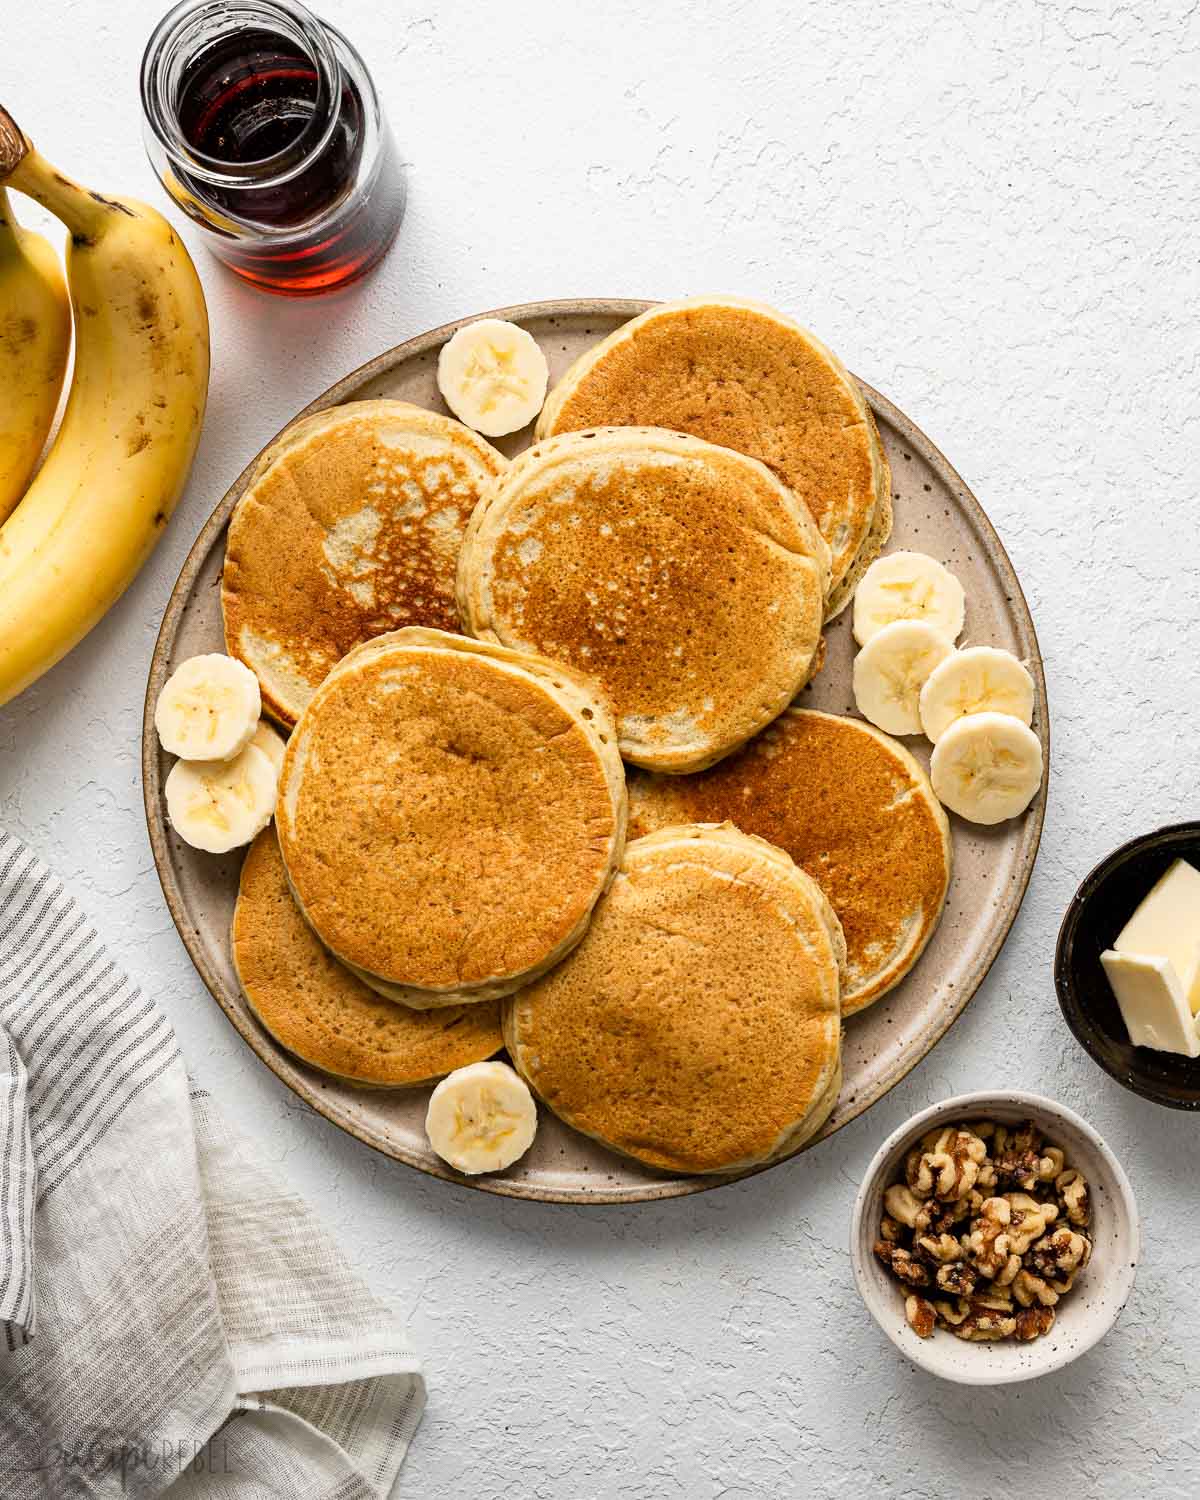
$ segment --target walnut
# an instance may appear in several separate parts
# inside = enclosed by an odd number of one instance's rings
[[[936,1314],[933,1305],[926,1299],[916,1294],[912,1294],[906,1299],[905,1306],[906,1321],[919,1338],[926,1339],[933,1335],[936,1324]]]
[[[910,1230],[918,1227],[918,1220],[922,1215],[923,1204],[916,1198],[908,1187],[902,1184],[894,1184],[887,1189],[884,1195],[884,1205],[888,1215]]]
[[[1014,1192],[1005,1195],[1011,1209],[1008,1239],[1010,1252],[1023,1256],[1031,1245],[1044,1234],[1049,1226],[1057,1219],[1059,1211],[1054,1203],[1041,1203],[1026,1193]]]
[[[1091,1218],[1087,1182],[1066,1164],[1063,1149],[1047,1143],[1031,1120],[1012,1127],[980,1121],[928,1131],[906,1155],[903,1176],[886,1189],[879,1237],[873,1252],[906,1289],[905,1317],[921,1338],[931,1337],[937,1325],[971,1341],[993,1341],[1013,1336],[1026,1342],[1047,1333],[1055,1321],[1055,1306],[1087,1264],[1093,1245],[1083,1230]]]
[[[1055,1312],[1053,1307],[1039,1305],[1021,1309],[1016,1316],[1015,1337],[1021,1341],[1030,1341],[1049,1332],[1055,1320]]]
[[[1063,1170],[1065,1158],[1064,1153],[1061,1148],[1047,1145],[1044,1149],[1044,1154],[1039,1160],[1037,1175],[1039,1182],[1048,1182],[1056,1180]]]
[[[1024,1307],[1030,1307],[1034,1305],[1053,1306],[1057,1303],[1059,1294],[1045,1279],[1025,1269],[1021,1269],[1017,1274],[1012,1284],[1013,1297]]]
[[[985,1143],[971,1132],[962,1129],[946,1128],[926,1134],[916,1149],[910,1151],[906,1160],[906,1180],[911,1190],[920,1198],[934,1197],[946,1203],[960,1200],[974,1187],[987,1153]]]
[[[1021,1256],[1010,1252],[1004,1264],[996,1273],[992,1279],[995,1287],[1004,1287],[1010,1285],[1015,1279],[1022,1266]]]
[[[970,1299],[965,1297],[961,1297],[952,1302],[938,1300],[934,1304],[938,1320],[941,1325],[952,1329],[964,1321],[970,1311]]]
[[[1090,1259],[1092,1246],[1088,1238],[1066,1225],[1034,1242],[1026,1258],[1026,1263],[1034,1273],[1052,1282],[1072,1281],[1076,1273],[1085,1267]]]
[[[972,1219],[969,1233],[964,1237],[963,1244],[967,1257],[980,1273],[989,1278],[993,1277],[1006,1265],[1009,1254],[1008,1228],[1011,1218],[1011,1206],[1006,1198],[994,1197],[983,1201],[979,1215]]]
[[[898,1243],[902,1241],[904,1233],[904,1226],[898,1221],[885,1213],[882,1219],[880,1229],[880,1237],[890,1243]]]
[[[991,1148],[991,1155],[996,1177],[996,1184],[1003,1190],[1021,1189],[1031,1192],[1038,1183],[1051,1181],[1062,1168],[1062,1152],[1057,1148],[1044,1148],[1042,1135],[1032,1121],[1026,1121],[1013,1129],[997,1126]]]
[[[942,1233],[936,1236],[927,1235],[918,1237],[915,1242],[916,1248],[924,1259],[942,1264],[962,1260],[964,1253],[960,1242],[950,1234]]]
[[[873,1247],[875,1255],[893,1275],[906,1284],[917,1286],[927,1286],[929,1282],[928,1268],[913,1257],[910,1251],[900,1246],[881,1239],[876,1241]]]
[[[938,1312],[956,1336],[968,1341],[996,1341],[1010,1336],[1015,1332],[1016,1320],[1010,1298],[991,1294],[959,1298],[951,1316],[942,1311],[948,1304],[937,1303]]]
[[[1059,1173],[1055,1180],[1055,1189],[1069,1223],[1081,1227],[1087,1227],[1090,1221],[1090,1197],[1087,1182],[1079,1171],[1072,1168]]]
[[[966,1297],[975,1292],[978,1284],[978,1271],[964,1260],[940,1265],[935,1272],[935,1284],[938,1289],[959,1297]]]
[[[975,1189],[959,1200],[944,1203],[934,1199],[927,1200],[916,1228],[919,1233],[929,1232],[938,1235],[946,1232],[970,1216],[972,1199],[975,1195]]]

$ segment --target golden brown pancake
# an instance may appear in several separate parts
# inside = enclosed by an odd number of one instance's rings
[[[730,752],[779,714],[810,677],[820,647],[829,551],[808,512],[765,465],[679,432],[623,427],[575,433],[547,440],[521,455],[483,497],[470,523],[459,562],[458,594],[464,625],[473,635],[565,661],[594,676],[614,706],[622,755],[633,763],[672,773],[696,771]]]
[[[847,978],[842,997],[843,1015],[857,1013],[896,985],[912,969],[942,916],[951,871],[952,847],[948,821],[920,766],[902,745],[864,722],[810,710],[790,709],[759,737],[712,770],[685,780],[640,775],[630,780],[630,833],[636,837],[682,821],[726,821],[783,849],[822,886],[840,920],[847,946]]]
[[[304,711],[288,743],[277,805],[277,832],[291,887],[301,910],[324,943],[376,989],[420,1008],[496,998],[556,963],[582,936],[593,908],[621,857],[626,817],[624,779],[609,711],[588,680],[560,665],[442,632],[411,628],[362,645],[329,675]]]
[[[844,950],[836,918],[818,886],[779,850],[726,826],[686,825],[629,843],[622,866],[581,944],[565,962],[504,1004],[504,1036],[515,1065],[547,1105],[571,1126],[664,1172],[707,1173],[750,1167],[798,1148],[818,1130],[834,1105],[840,1081],[839,969]]]
[[[287,1050],[317,1069],[366,1087],[398,1087],[429,1083],[456,1069],[492,1056],[503,1046],[499,1023],[499,1001],[419,1012],[383,998],[350,973],[323,947],[294,904],[273,829],[267,828],[253,841],[243,864],[232,930],[232,956],[247,1002],[267,1031]]]
[[[360,641],[410,624],[457,630],[454,583],[458,552],[468,519],[483,488],[507,463],[485,440],[448,417],[394,400],[371,400],[330,408],[298,422],[264,453],[230,521],[223,576],[222,602],[227,650],[257,672],[266,710],[289,727],[335,662]]]
[[[832,578],[827,613],[830,617],[847,603],[858,575],[886,541],[891,529],[890,473],[871,412],[855,380],[831,352],[798,324],[767,306],[735,298],[699,297],[653,307],[580,357],[550,393],[536,428],[538,438],[598,426],[657,426],[688,432],[762,460],[807,504],[832,550]]]

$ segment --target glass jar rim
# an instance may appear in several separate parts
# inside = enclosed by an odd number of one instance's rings
[[[210,186],[230,188],[250,186],[258,188],[281,185],[300,173],[313,156],[324,150],[337,126],[343,82],[333,40],[337,34],[297,0],[182,0],[161,19],[147,43],[140,70],[141,99],[146,123],[168,158],[191,177]],[[314,112],[294,141],[262,160],[240,163],[217,158],[194,148],[182,133],[171,89],[171,66],[189,42],[198,42],[204,22],[211,19],[239,17],[278,25],[282,33],[301,44],[318,74]]]

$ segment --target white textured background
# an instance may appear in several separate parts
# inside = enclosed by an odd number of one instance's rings
[[[0,715],[0,817],[68,877],[132,972],[155,991],[180,1032],[192,1071],[335,1223],[348,1253],[377,1289],[402,1300],[427,1364],[432,1399],[405,1473],[412,1497],[738,1500],[782,1496],[1186,1496],[1200,1492],[1200,1431],[1193,1379],[1200,1364],[1198,1122],[1127,1095],[1080,1052],[1059,1016],[1050,973],[1061,911],[1087,868],[1126,836],[1200,811],[1200,550],[1197,539],[1200,343],[1200,21],[1195,0],[1107,3],[651,0],[606,4],[325,0],[324,13],[358,43],[375,75],[410,167],[410,213],[397,246],[373,281],[339,298],[296,306],[258,296],[198,255],[214,326],[214,378],[207,425],[190,490],[152,562],[118,608],[66,662]],[[372,1154],[299,1105],[239,1042],[192,970],[160,898],[140,807],[138,740],[144,680],[160,613],[193,536],[243,463],[300,407],[355,364],[428,326],[503,303],[571,294],[667,296],[717,288],[766,298],[799,316],[928,431],[976,491],[1006,542],[1033,608],[1049,676],[1055,754],[1044,844],[1025,906],[1001,959],[958,1026],[898,1090],[828,1144],[752,1182],[654,1208],[567,1210],[495,1199],[435,1183]],[[1144,1212],[1144,1257],[1133,1302],[1106,1343],[1042,1383],[992,1392],[952,1388],[907,1367],[869,1320],[852,1285],[845,1240],[855,1183],[879,1140],[917,1108],[955,1091],[1009,1084],[1044,1090],[1085,1113],[1123,1157]],[[163,200],[141,152],[135,70],[159,0],[9,0],[0,81],[5,102],[53,161],[95,187]]]

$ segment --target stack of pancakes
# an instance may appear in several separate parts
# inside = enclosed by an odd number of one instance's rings
[[[230,526],[223,593],[227,646],[259,674],[267,709],[292,731],[281,776],[275,833],[259,838],[245,863],[234,928],[234,958],[250,1004],[278,1041],[314,1066],[368,1087],[422,1083],[504,1048],[541,1099],[571,1126],[662,1172],[741,1170],[799,1148],[824,1125],[840,1089],[842,1020],[891,990],[915,963],[942,914],[950,872],[950,831],[922,770],[899,744],[859,721],[788,707],[823,661],[822,623],[843,606],[891,530],[890,477],[874,423],[857,385],[827,348],[778,312],[736,299],[696,299],[652,309],[583,356],[548,397],[535,445],[512,463],[452,419],[395,401],[361,402],[304,419],[263,456]]]

